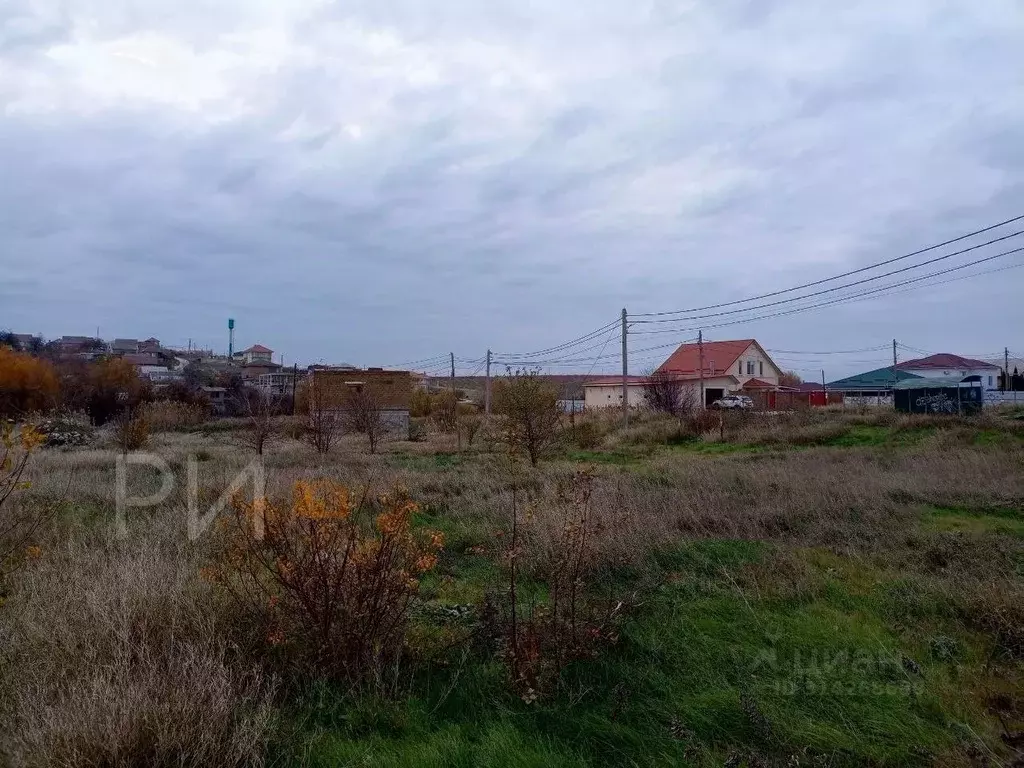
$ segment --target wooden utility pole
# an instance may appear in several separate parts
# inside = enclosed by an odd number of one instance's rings
[[[492,353],[490,349],[488,349],[486,355],[485,397],[485,415],[489,416],[491,413],[491,361]]]
[[[893,338],[893,362],[892,371],[893,393],[895,393],[895,387],[897,380],[897,340]],[[895,398],[895,394],[893,395]]]
[[[458,402],[455,385],[455,363],[454,352],[450,352],[450,387],[452,399],[453,415],[454,425],[457,437],[457,446],[459,451],[461,451],[461,433],[458,416]]]
[[[828,405],[828,401],[827,392],[825,381],[825,373],[823,369],[821,371],[821,376],[823,399],[823,405]]]
[[[1008,366],[1008,348],[1004,346],[1004,359],[1003,382],[1002,392],[1010,391],[1010,382]]]
[[[628,426],[629,419],[628,390],[628,361],[627,338],[627,311],[624,307],[621,312],[621,347],[622,369],[622,378],[621,382],[622,394],[623,425]]]
[[[698,333],[699,365],[700,369],[700,406],[702,410],[706,407],[704,371],[704,356],[702,331],[701,329]]]
[[[296,394],[297,372],[297,364],[293,364],[292,394],[291,401],[291,413],[294,417],[296,410]],[[307,396],[308,394],[308,386],[307,388]]]

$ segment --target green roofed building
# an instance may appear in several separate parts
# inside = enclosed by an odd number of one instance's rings
[[[857,399],[861,398],[875,402],[881,403],[883,398],[888,398],[890,403],[894,383],[924,378],[915,374],[903,371],[898,368],[894,371],[892,367],[886,367],[831,382],[826,385],[827,390],[843,393],[846,399]]]

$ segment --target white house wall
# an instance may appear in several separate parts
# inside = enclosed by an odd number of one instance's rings
[[[761,352],[757,344],[751,344],[739,357],[738,361],[731,366],[729,370],[723,372],[737,377],[740,383],[740,387],[748,381],[755,378],[771,384],[778,385],[781,372],[766,354]],[[705,363],[710,367],[715,361],[709,358]]]
[[[912,373],[923,378],[934,378],[963,377],[976,375],[980,376],[983,388],[997,388],[999,383],[1000,368],[990,367],[967,369],[934,369],[930,368],[924,369],[907,368],[901,366],[900,370]]]

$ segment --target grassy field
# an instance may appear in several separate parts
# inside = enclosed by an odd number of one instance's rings
[[[217,524],[193,542],[186,535],[187,465],[195,456],[200,502],[210,505],[252,456],[241,444],[242,423],[226,422],[154,434],[147,449],[165,460],[179,481],[160,504],[129,509],[124,537],[114,527],[116,452],[102,445],[38,452],[30,466],[32,485],[16,498],[21,507],[53,510],[35,539],[39,551],[6,580],[0,610],[0,761],[20,765],[531,766],[1020,766],[1024,755],[1024,420],[1011,411],[972,420],[825,411],[738,419],[702,432],[674,420],[638,414],[626,430],[607,417],[567,425],[560,447],[536,469],[507,457],[499,437],[485,433],[461,452],[453,435],[430,433],[420,442],[388,442],[370,456],[360,435],[345,436],[327,456],[283,435],[271,443],[264,458],[269,496],[284,496],[298,479],[325,478],[382,493],[400,484],[418,504],[413,526],[444,533],[444,547],[410,602],[400,654],[356,683],[296,672],[287,659],[250,650],[238,633],[239,613],[203,570],[222,556]],[[510,669],[507,629],[490,612],[507,610],[511,575],[516,576],[519,621],[550,614],[566,559],[585,549],[585,560],[568,581],[580,594],[579,632],[591,634],[584,651],[549,660],[558,643],[538,644],[529,688]],[[160,483],[152,467],[133,466],[127,476],[128,495],[152,493]],[[568,552],[561,543],[580,535],[572,512],[585,508],[586,545]]]

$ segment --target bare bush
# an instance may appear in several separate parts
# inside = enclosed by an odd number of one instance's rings
[[[306,436],[314,448],[321,454],[327,454],[330,450],[340,426],[340,420],[336,409],[330,401],[328,388],[323,378],[313,375],[305,385],[304,390],[306,394]]]
[[[24,556],[34,554],[35,550],[26,553],[26,546],[36,530],[46,517],[45,512],[15,504],[14,494],[28,488],[31,484],[23,478],[32,454],[42,445],[45,436],[27,424],[16,434],[13,425],[5,422],[0,427],[0,578],[21,562]]]
[[[124,456],[131,451],[139,450],[145,446],[149,438],[149,424],[141,409],[125,408],[113,419],[114,429],[113,435],[116,445]]]
[[[245,390],[240,398],[238,406],[243,412],[246,421],[247,429],[242,436],[242,443],[262,457],[265,448],[277,435],[277,429],[276,418],[280,412],[279,404],[275,401],[273,397],[259,390]]]
[[[176,431],[185,430],[200,426],[207,420],[209,413],[208,407],[198,403],[190,403],[171,400],[158,400],[144,405],[141,410],[141,414],[153,432]]]
[[[350,387],[346,393],[345,404],[345,420],[348,428],[352,431],[366,435],[370,453],[375,454],[380,439],[384,432],[385,428],[383,417],[383,404],[380,394],[371,386]]]
[[[601,645],[616,639],[614,621],[625,604],[621,600],[594,597],[588,585],[600,558],[595,536],[602,524],[592,514],[593,475],[584,471],[575,474],[558,485],[554,508],[557,531],[537,531],[536,501],[528,503],[524,512],[517,501],[517,489],[512,491],[510,520],[502,559],[506,572],[506,583],[497,599],[498,612],[496,618],[502,653],[514,689],[527,703],[552,690],[565,666],[572,661],[596,656]],[[528,547],[523,538],[544,539],[549,543],[549,556],[535,564],[535,573],[544,579],[549,598],[541,603],[523,600],[519,579],[529,561]]]
[[[645,373],[643,384],[643,398],[648,408],[655,411],[665,413],[674,417],[679,417],[692,413],[697,406],[697,397],[692,387],[688,386],[680,377],[669,372],[658,370],[653,370]]]
[[[459,416],[459,428],[466,441],[466,447],[471,448],[474,440],[483,424],[482,418],[477,414],[465,414]]]
[[[437,429],[443,433],[455,433],[459,427],[458,416],[458,398],[455,392],[451,390],[444,390],[433,397],[430,415]]]

